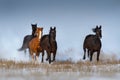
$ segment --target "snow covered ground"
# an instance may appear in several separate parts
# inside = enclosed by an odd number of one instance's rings
[[[119,72],[115,72],[109,73],[110,72],[106,73],[99,73],[95,72],[91,73],[87,72],[89,73],[85,72],[86,73],[82,72],[45,72],[34,70],[23,69],[21,70],[0,70],[0,80],[119,80],[120,78],[120,74]]]
[[[44,64],[38,63],[40,64],[36,64],[29,62],[20,62],[4,61],[0,61],[0,80],[119,80],[120,78],[120,64],[118,63],[111,63],[98,63],[82,62],[77,63],[61,62],[57,62],[52,64],[42,63]]]

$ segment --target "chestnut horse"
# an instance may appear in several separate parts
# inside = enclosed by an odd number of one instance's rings
[[[88,50],[88,58],[90,54],[90,61],[92,61],[92,57],[94,52],[97,52],[97,61],[99,61],[99,58],[101,47],[102,46],[100,38],[102,38],[102,35],[101,24],[100,27],[96,26],[97,27],[93,29],[93,32],[97,34],[94,35],[90,34],[91,35],[87,35],[85,39],[83,44],[84,54],[83,59],[87,58],[86,57],[86,50]]]
[[[29,43],[35,36],[35,32],[37,28],[37,24],[31,24],[32,28],[32,34],[30,35],[26,35],[24,38],[22,46],[19,50],[18,48],[18,51],[23,51],[23,49],[26,54],[26,50],[28,47]]]
[[[43,49],[42,54],[44,57],[44,50],[46,50],[47,54],[47,59],[45,60],[49,60],[49,63],[51,63],[51,57],[51,53],[53,53],[53,60],[52,61],[55,61],[56,54],[57,48],[56,35],[56,27],[52,28],[53,27],[50,27],[50,31],[48,35],[46,35],[42,36],[40,43],[41,48]]]
[[[39,44],[40,44],[40,40],[42,36],[43,28],[37,28],[35,33],[36,37],[32,39],[29,43],[29,50],[31,57],[32,55],[32,60],[38,60],[39,55],[42,50]],[[43,56],[42,58],[42,63],[43,61]]]

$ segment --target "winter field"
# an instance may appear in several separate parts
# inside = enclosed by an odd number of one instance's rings
[[[23,61],[19,61],[9,60],[1,59],[0,62],[0,80],[33,80],[119,80],[120,76],[120,60],[116,60],[115,56],[111,56],[113,57],[107,59],[107,56],[106,59],[107,60],[101,59],[98,63],[95,58],[91,63],[89,60],[84,60],[86,61],[81,60],[75,63],[70,61],[71,60],[65,61],[58,61],[51,63],[53,64],[48,64],[47,62],[43,63],[39,62]],[[101,57],[103,57],[102,55]],[[110,57],[109,55],[108,57]]]

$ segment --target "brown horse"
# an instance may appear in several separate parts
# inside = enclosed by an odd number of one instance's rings
[[[88,58],[90,54],[90,61],[92,61],[92,57],[94,52],[97,52],[97,61],[99,61],[99,58],[101,47],[102,46],[100,38],[102,37],[102,35],[101,24],[100,27],[96,26],[97,27],[93,29],[93,32],[96,33],[95,35],[91,34],[86,36],[86,37],[83,44],[84,54],[83,59],[87,58],[86,57],[86,50],[88,50]]]
[[[53,58],[52,62],[55,61],[56,54],[57,50],[57,46],[56,35],[56,27],[52,28],[53,27],[50,27],[50,31],[48,35],[46,35],[42,36],[40,43],[40,45],[42,49],[42,54],[44,57],[44,49],[47,53],[47,59],[45,60],[49,60],[49,63],[51,63],[51,55],[53,52]]]
[[[29,50],[31,57],[32,55],[32,60],[38,60],[39,55],[42,50],[39,44],[40,44],[40,40],[42,36],[43,28],[37,28],[35,33],[36,37],[32,39],[29,43]],[[42,63],[43,61],[43,56],[42,58]]]

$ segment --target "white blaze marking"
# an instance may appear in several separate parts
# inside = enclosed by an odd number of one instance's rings
[[[39,33],[39,39],[41,39],[41,30]]]

